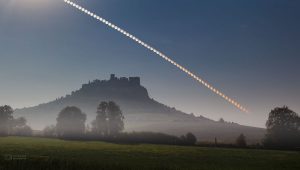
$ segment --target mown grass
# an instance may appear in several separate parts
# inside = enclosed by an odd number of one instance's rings
[[[205,148],[199,147],[170,146],[166,145],[150,145],[146,144],[134,145],[127,145],[98,142],[66,141],[56,139],[36,138],[8,137],[4,137],[0,139],[0,170],[13,170],[17,169],[24,170],[66,170],[70,169],[75,170],[112,170],[116,169],[127,170],[195,170],[247,170],[251,169],[260,170],[280,170],[284,169],[291,170],[300,170],[300,152],[284,151],[258,150],[240,149]],[[6,155],[19,156],[26,156],[26,159],[18,160],[5,159]]]

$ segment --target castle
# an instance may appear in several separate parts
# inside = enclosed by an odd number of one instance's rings
[[[95,80],[92,82],[87,83],[89,84],[83,84],[82,87],[84,89],[88,89],[92,87],[96,87],[111,86],[121,86],[128,87],[128,86],[132,87],[136,87],[140,86],[140,77],[128,77],[130,78],[125,77],[121,77],[119,78],[114,75],[116,74],[111,74],[109,80]]]
[[[140,77],[132,77],[126,78],[128,77],[122,77],[118,78],[114,75],[116,74],[111,74],[110,79],[109,81],[114,82],[118,82],[122,84],[124,84],[128,83],[132,85],[140,86]]]

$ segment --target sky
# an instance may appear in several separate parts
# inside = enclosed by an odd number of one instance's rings
[[[210,91],[164,60],[113,30],[66,4],[61,0],[0,0],[0,105],[8,104],[15,108],[19,108],[38,105],[68,94],[72,91],[80,88],[82,84],[95,79],[108,79],[110,74],[114,73],[118,76],[140,76],[142,84],[148,89],[150,96],[158,101],[185,112],[203,116],[216,120],[220,118],[246,125],[264,127],[269,112],[274,107],[286,105],[296,112],[300,114],[300,31],[300,0],[202,0],[74,0],[74,1],[126,30],[166,54],[246,107],[251,112],[245,113],[240,111]]]

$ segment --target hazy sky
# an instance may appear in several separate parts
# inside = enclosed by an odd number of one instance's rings
[[[94,79],[107,79],[110,73],[114,73],[118,76],[141,76],[143,85],[148,89],[151,97],[163,103],[189,113],[193,113],[217,120],[222,117],[226,120],[243,124],[263,127],[269,112],[273,107],[287,105],[296,112],[300,113],[300,0],[209,0],[203,1],[193,0],[73,0],[116,24],[162,51],[212,84],[217,88],[247,107],[251,112],[247,114],[240,111],[190,78],[170,64],[113,30],[67,5],[61,0],[0,0],[0,105],[8,104],[16,108],[35,105],[46,102],[69,93],[73,90],[80,88],[82,84]]]

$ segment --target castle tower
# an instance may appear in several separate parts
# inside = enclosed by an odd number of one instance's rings
[[[140,77],[129,77],[129,83],[133,85],[140,86]]]
[[[110,80],[116,80],[117,79],[115,75],[116,74],[111,74],[110,76]]]

